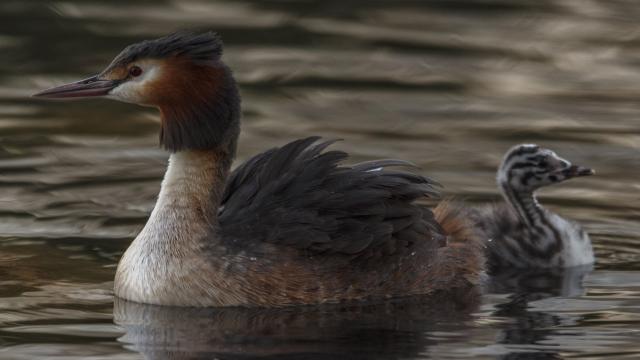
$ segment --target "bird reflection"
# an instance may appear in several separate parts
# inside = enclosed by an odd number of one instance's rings
[[[583,278],[592,271],[592,265],[571,268],[524,272],[520,270],[502,273],[493,278],[488,289],[496,293],[510,293],[508,302],[496,306],[497,310],[491,315],[513,319],[501,331],[497,343],[518,349],[499,358],[504,360],[545,359],[560,359],[564,358],[558,352],[546,350],[547,346],[539,349],[523,351],[521,349],[528,349],[549,341],[559,327],[570,325],[576,321],[572,315],[565,315],[537,310],[533,311],[530,306],[531,302],[554,297],[574,297],[584,295]]]
[[[147,305],[116,299],[114,311],[115,322],[127,331],[119,340],[129,344],[130,348],[152,359],[244,359],[258,357],[262,358],[329,359],[345,358],[352,359],[415,358],[436,341],[425,333],[434,330],[457,332],[464,328],[478,305],[475,294],[459,294],[461,299],[466,298],[470,302],[453,302],[450,297],[418,298],[395,300],[377,304],[334,305],[277,309],[235,308],[185,308]]]

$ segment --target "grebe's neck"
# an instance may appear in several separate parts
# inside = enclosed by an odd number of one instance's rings
[[[501,183],[499,184],[503,195],[508,203],[516,213],[521,221],[529,227],[535,227],[540,226],[545,215],[544,210],[537,200],[534,192],[527,190],[516,190],[509,186],[509,184]]]
[[[217,224],[217,210],[220,204],[222,195],[233,157],[235,149],[215,148],[204,150],[185,150],[171,154],[166,173],[162,182],[161,189],[154,212],[159,211],[163,214],[163,221],[175,221],[174,228],[184,225],[189,226],[189,222],[185,223],[185,216],[191,216],[193,221],[204,219],[214,228]],[[151,220],[155,214],[151,214]],[[171,212],[171,216],[166,215]]]
[[[161,145],[172,152],[157,203],[145,229],[150,226],[156,231],[160,230],[183,234],[174,234],[173,239],[196,238],[196,234],[191,233],[196,223],[214,229],[217,225],[217,212],[225,186],[225,182],[235,154],[240,128],[240,99],[236,83],[228,67],[220,62],[212,65],[181,64],[180,70],[185,68],[189,71],[180,71],[168,93],[162,93],[161,97],[170,99],[159,104],[161,114],[162,128],[160,137]],[[152,237],[168,237],[159,233]]]
[[[562,248],[562,237],[560,234],[561,230],[558,223],[552,220],[552,214],[544,209],[538,202],[534,192],[530,191],[518,191],[508,186],[508,184],[501,184],[500,187],[507,202],[517,214],[520,220],[530,232],[537,234],[541,237],[535,237],[539,240],[535,245],[543,249],[544,253],[555,254]]]
[[[223,148],[203,150],[185,150],[171,154],[166,172],[161,187],[157,202],[145,226],[136,239],[136,241],[147,243],[162,244],[177,248],[195,247],[199,246],[199,241],[205,240],[213,244],[216,238],[218,224],[217,219],[217,214],[227,177],[234,154]]]

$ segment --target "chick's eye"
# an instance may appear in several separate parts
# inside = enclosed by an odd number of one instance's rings
[[[134,77],[140,76],[142,73],[143,72],[141,68],[137,66],[132,66],[129,70],[129,74]]]

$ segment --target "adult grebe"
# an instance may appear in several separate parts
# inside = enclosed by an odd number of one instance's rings
[[[118,265],[115,281],[115,293],[118,297],[144,303],[187,306],[261,306],[268,307],[384,298],[447,292],[462,299],[474,291],[483,271],[484,261],[480,239],[475,236],[464,215],[453,207],[442,205],[432,212],[414,202],[435,193],[432,180],[413,173],[386,169],[390,166],[408,167],[408,163],[397,160],[380,160],[348,166],[339,165],[348,155],[339,151],[324,151],[332,142],[319,142],[317,136],[298,140],[255,156],[229,174],[239,133],[240,101],[236,83],[229,68],[221,61],[222,44],[217,34],[180,32],[168,36],[131,45],[124,49],[103,72],[88,79],[42,91],[34,96],[52,98],[91,97],[100,96],[159,108],[161,118],[160,143],[172,153],[157,202],[146,225],[126,251]]]
[[[565,219],[541,206],[535,196],[535,191],[542,187],[558,183],[575,177],[592,175],[594,171],[588,168],[573,165],[568,161],[556,155],[553,151],[530,144],[516,145],[507,152],[497,173],[497,183],[507,203],[480,210],[480,223],[488,239],[488,266],[491,273],[495,273],[497,269],[512,268],[552,268],[571,267],[592,264],[594,259],[590,238],[579,224]]]

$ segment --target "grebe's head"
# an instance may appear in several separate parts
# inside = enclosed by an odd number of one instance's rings
[[[160,110],[162,119],[161,143],[170,150],[199,149],[215,147],[230,136],[237,136],[240,100],[235,82],[230,71],[221,61],[222,43],[218,35],[211,32],[204,33],[178,32],[158,39],[144,41],[127,46],[102,72],[86,79],[44,90],[34,95],[36,97],[61,99],[74,98],[103,97],[136,104],[156,107]]]
[[[507,152],[499,169],[497,177],[498,182],[501,187],[523,192],[532,192],[541,187],[561,182],[574,177],[591,175],[595,172],[589,168],[573,165],[567,160],[560,157],[551,150],[531,144],[522,144],[512,148]]]

